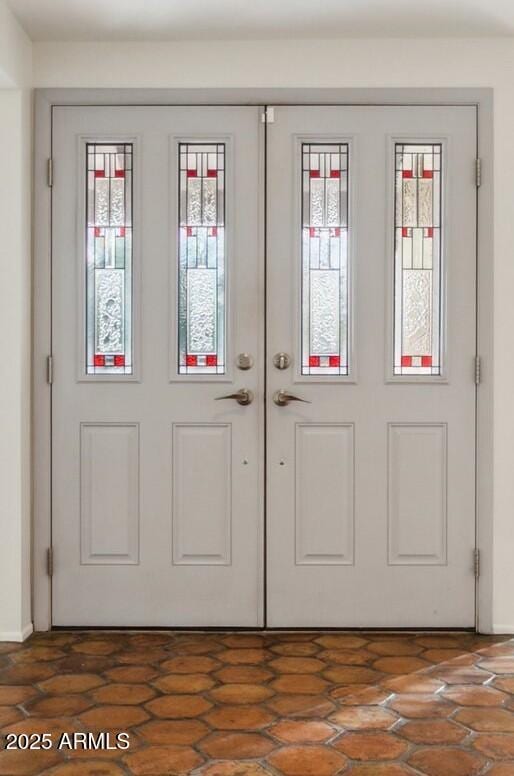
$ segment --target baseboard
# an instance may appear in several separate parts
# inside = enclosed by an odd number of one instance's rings
[[[33,624],[29,623],[20,631],[0,631],[0,642],[23,642],[32,634],[33,630]]]
[[[491,631],[493,634],[504,635],[514,634],[514,625],[510,624],[511,625],[493,625]]]

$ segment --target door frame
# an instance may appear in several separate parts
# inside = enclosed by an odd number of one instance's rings
[[[476,352],[481,358],[481,381],[476,390],[476,449],[475,514],[476,546],[480,551],[480,578],[476,580],[476,628],[481,632],[492,633],[493,583],[493,399],[494,395],[493,346],[493,258],[494,253],[493,202],[493,88],[428,88],[300,89],[296,88],[250,89],[78,89],[35,89],[34,184],[33,273],[32,443],[32,616],[35,631],[45,631],[51,628],[51,579],[48,573],[48,550],[52,545],[51,512],[52,508],[51,475],[51,386],[49,382],[47,358],[51,351],[52,264],[51,259],[52,189],[48,184],[48,161],[51,157],[53,108],[57,106],[117,106],[288,105],[395,105],[402,106],[437,105],[466,105],[475,107],[477,120],[477,158],[481,158],[482,184],[477,190],[476,313]],[[474,370],[470,363],[470,380]]]

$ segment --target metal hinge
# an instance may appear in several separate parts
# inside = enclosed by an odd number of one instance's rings
[[[476,385],[480,384],[481,380],[481,357],[477,355],[476,357],[475,355],[475,383]]]
[[[474,575],[476,579],[478,579],[480,575],[480,551],[477,547],[474,550]]]
[[[54,186],[53,185],[53,160],[54,159],[50,158],[47,161],[47,185],[50,187]]]
[[[47,359],[47,383],[50,385],[54,384],[53,383],[53,356],[48,354]]]
[[[51,547],[47,548],[47,572],[48,576],[52,577],[53,576],[54,568],[53,549],[54,548]]]
[[[273,123],[275,122],[274,111],[274,107],[266,106],[268,107],[265,107],[264,111],[261,116],[261,122],[264,123]]]
[[[482,162],[481,158],[477,158],[475,161],[475,170],[476,186],[477,188],[481,186],[482,182]]]

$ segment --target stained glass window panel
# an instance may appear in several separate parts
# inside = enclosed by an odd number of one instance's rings
[[[441,359],[441,198],[442,144],[409,144],[397,143],[395,151],[395,248],[394,271],[394,375],[441,375]]]
[[[302,375],[347,375],[349,371],[348,346],[349,295],[348,288],[348,197],[349,155],[348,144],[323,144],[303,143],[302,148],[302,288],[301,292],[302,318]]]
[[[86,240],[86,374],[131,374],[133,370],[132,319],[132,165],[133,149],[132,144],[87,143],[86,147],[87,169]]]
[[[218,143],[180,143],[179,148],[179,248],[178,275],[178,374],[225,374],[225,145]]]

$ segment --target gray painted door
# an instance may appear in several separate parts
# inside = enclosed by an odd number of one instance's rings
[[[275,108],[275,123],[269,125],[268,148],[268,366],[268,623],[272,626],[384,626],[433,627],[474,625],[475,467],[475,337],[476,191],[474,173],[476,150],[475,110],[471,107],[279,107]],[[274,404],[273,395],[282,390],[309,401]],[[282,351],[293,357],[288,369],[273,368],[271,358]]]
[[[263,623],[262,536],[263,475],[263,284],[262,279],[260,110],[256,107],[58,107],[54,113],[53,150],[55,177],[53,193],[53,349],[55,369],[53,392],[53,621],[54,625],[187,626],[257,626]],[[235,399],[215,400],[243,388],[253,391],[254,402],[241,406]],[[235,366],[237,353],[250,353],[255,366],[245,371]]]

